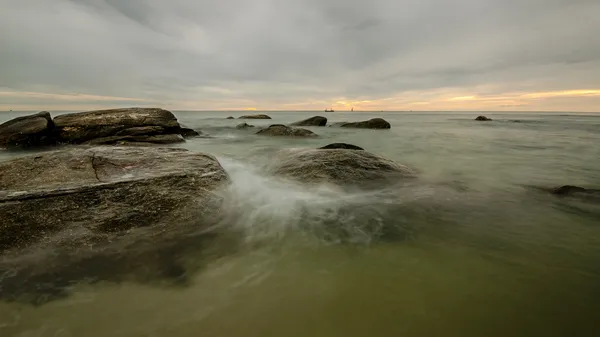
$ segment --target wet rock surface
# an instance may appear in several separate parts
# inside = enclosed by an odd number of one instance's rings
[[[256,134],[260,135],[269,136],[276,136],[297,137],[316,137],[317,135],[313,132],[309,130],[300,128],[295,128],[279,124],[275,124],[268,127],[257,132]]]
[[[15,118],[0,125],[0,148],[25,148],[29,147],[49,145],[54,143],[53,134],[54,125],[51,116],[49,112],[42,112],[32,115]]]
[[[479,116],[474,119],[477,121],[492,121],[492,119],[485,116]]]
[[[327,122],[327,118],[325,117],[319,116],[315,116],[310,118],[290,124],[292,126],[326,126]]]
[[[390,129],[391,127],[390,123],[385,120],[381,118],[374,118],[366,121],[354,122],[336,123],[335,126],[346,128],[352,128],[373,129]]]
[[[255,115],[245,115],[238,118],[239,119],[273,119],[269,116],[264,114],[257,114]]]

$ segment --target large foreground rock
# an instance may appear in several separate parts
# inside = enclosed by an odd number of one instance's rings
[[[354,128],[377,129],[390,129],[391,127],[390,123],[385,120],[381,118],[375,118],[365,121],[347,123],[343,123],[339,125],[341,127],[350,128]]]
[[[338,149],[294,149],[281,151],[271,169],[273,173],[303,182],[319,183],[328,182],[340,185],[360,186],[367,187],[374,185],[381,186],[382,183],[396,182],[403,179],[416,177],[416,173],[407,167],[385,158],[362,150],[352,149]]]
[[[317,135],[311,131],[306,129],[298,128],[294,128],[287,126],[279,124],[275,124],[268,126],[270,127],[261,130],[255,133],[259,135],[274,136],[300,137],[316,137]]]
[[[122,136],[134,136],[179,135],[189,133],[189,130],[182,129],[176,118],[170,111],[154,108],[126,108],[124,109],[116,109],[92,111],[71,114],[61,115],[54,118],[54,123],[58,140],[64,143],[79,144],[88,142],[95,139]],[[122,140],[115,138],[114,142]]]
[[[240,119],[273,119],[269,116],[264,114],[257,114],[255,115],[245,115],[238,118]]]
[[[41,112],[36,114],[16,118],[0,125],[0,148],[23,147],[39,146],[53,143],[52,132],[54,126],[49,112]]]
[[[292,126],[325,126],[327,123],[327,118],[322,116],[315,116],[301,121],[290,124]]]
[[[120,147],[91,147],[66,149],[0,163],[0,253],[25,248],[37,243],[55,244],[60,247],[81,247],[96,246],[134,237],[133,232],[143,229],[145,242],[164,241],[169,237],[187,231],[205,230],[218,219],[221,199],[215,192],[228,181],[228,176],[217,160],[210,155],[190,152],[180,149]]]

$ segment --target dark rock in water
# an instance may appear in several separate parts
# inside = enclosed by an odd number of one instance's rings
[[[381,185],[381,183],[397,182],[403,179],[416,177],[416,173],[408,167],[369,152],[345,149],[294,149],[281,151],[271,169],[272,173],[305,182],[315,183],[326,182],[343,185],[368,187],[372,185]]]
[[[150,135],[128,136],[115,136],[92,139],[84,144],[93,145],[100,145],[121,144],[126,145],[130,143],[140,143],[163,144],[171,144],[175,143],[184,142],[185,140],[182,135],[178,134],[161,134],[157,135]]]
[[[316,137],[317,135],[311,131],[306,129],[298,128],[294,128],[287,126],[279,124],[276,124],[268,126],[270,127],[261,130],[255,133],[259,135],[276,136],[301,137]]]
[[[365,150],[362,148],[351,144],[341,143],[334,143],[318,148],[321,149],[340,149],[359,150]]]
[[[242,123],[238,125],[237,124],[236,128],[239,129],[251,128],[255,126],[253,125],[251,125],[246,123]]]
[[[182,126],[179,130],[179,134],[181,134],[184,138],[188,138],[200,136],[202,132],[185,127]]]
[[[390,129],[391,127],[390,123],[381,118],[375,118],[365,121],[357,122],[345,123],[338,125],[341,127],[350,128],[354,128],[377,129]]]
[[[477,121],[492,121],[492,119],[485,116],[479,116],[474,119]]]
[[[66,143],[81,144],[97,138],[101,138],[115,136],[123,132],[127,135],[143,135],[168,134],[181,134],[181,127],[173,114],[169,111],[161,109],[151,108],[126,108],[124,109],[117,109],[93,111],[62,115],[54,118],[54,122],[56,131],[59,141]],[[135,129],[131,131],[124,131],[128,129]],[[146,130],[150,133],[141,133]]]
[[[52,134],[54,125],[49,112],[42,112],[35,114],[16,118],[2,124],[0,124],[0,148],[23,147],[40,146],[52,144],[55,142]]]
[[[142,229],[144,241],[151,246],[157,241],[165,240],[172,235],[178,235],[186,231],[205,230],[215,223],[222,199],[213,192],[229,181],[228,175],[214,157],[206,154],[189,152],[182,149],[119,147],[94,147],[60,150],[0,163],[0,253],[24,249],[35,244],[42,245],[49,244],[76,249],[124,241],[134,238],[136,231]]]
[[[230,116],[225,119],[236,119],[232,116]]]
[[[273,119],[269,116],[264,114],[258,114],[256,115],[245,115],[238,118],[240,119]]]
[[[319,116],[315,116],[301,121],[290,124],[292,126],[325,126],[327,123],[327,118],[325,117]]]
[[[596,199],[600,200],[600,189],[589,189],[577,186],[570,185],[566,185],[550,190],[550,193],[555,195],[562,196],[577,197],[587,199]]]

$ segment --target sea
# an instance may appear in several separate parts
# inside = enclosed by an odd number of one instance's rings
[[[230,253],[196,250],[183,258],[198,262],[199,268],[189,269],[186,284],[125,282],[82,279],[70,280],[67,297],[27,300],[0,300],[0,337],[82,336],[257,337],[435,337],[600,336],[600,203],[553,196],[543,190],[568,184],[600,189],[600,113],[414,112],[265,112],[272,120],[225,119],[255,112],[174,112],[181,124],[202,131],[203,136],[172,146],[215,155],[231,177],[229,212],[242,215],[231,219],[245,234],[240,246]],[[383,193],[333,190],[325,186],[311,186],[269,175],[264,168],[281,148],[315,148],[337,142],[350,143],[415,169],[420,186]],[[331,127],[306,127],[320,136],[313,139],[257,136],[256,129],[273,124],[286,124],[317,115],[326,116],[331,123],[382,117],[391,123],[391,130],[350,129]],[[405,229],[403,237],[383,241],[357,232],[354,240],[333,240],[306,233],[304,223],[323,221],[353,228],[368,220]],[[0,151],[0,162],[31,154],[36,151]],[[24,113],[0,112],[0,123]],[[490,122],[473,121],[478,114],[493,118]],[[0,272],[0,291],[9,271]],[[235,129],[243,121],[256,128]],[[353,213],[338,212],[351,206]]]

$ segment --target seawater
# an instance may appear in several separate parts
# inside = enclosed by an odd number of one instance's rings
[[[600,114],[482,113],[495,119],[491,122],[474,122],[472,113],[349,113],[267,112],[273,120],[246,120],[257,127],[297,121],[317,114],[328,117],[330,123],[381,117],[392,123],[392,130],[355,130],[326,127],[308,127],[321,137],[308,139],[271,138],[254,135],[252,130],[234,129],[243,120],[226,120],[227,115],[240,116],[242,112],[175,112],[181,123],[201,131],[211,138],[195,138],[176,146],[215,155],[231,176],[232,184],[224,192],[232,226],[244,234],[242,242],[236,242],[236,249],[201,252],[183,257],[201,267],[192,269],[185,285],[75,280],[69,286],[69,296],[32,304],[26,301],[0,301],[0,336],[348,336],[598,336],[600,332],[600,206],[576,200],[558,199],[532,188],[571,185],[600,188]],[[352,143],[418,170],[420,184],[390,191],[346,192],[331,186],[308,186],[269,175],[264,169],[274,158],[272,154],[282,148],[317,147],[336,142]],[[375,240],[355,230],[350,241],[323,240],[322,233],[311,230],[324,220],[352,230],[365,221],[396,225],[407,231],[399,240]],[[9,160],[32,152],[1,152],[0,160]],[[0,122],[16,117],[16,113],[0,113]],[[349,206],[356,211],[349,214],[339,210]],[[0,273],[0,293],[5,275]]]

